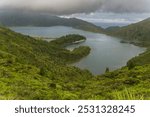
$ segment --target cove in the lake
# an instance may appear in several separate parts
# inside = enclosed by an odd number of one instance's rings
[[[145,51],[145,48],[142,48],[131,44],[125,43],[120,43],[120,39],[119,39],[102,34],[95,33],[89,32],[84,31],[75,29],[68,27],[61,26],[57,26],[53,27],[11,27],[11,29],[17,32],[28,35],[35,36],[49,37],[54,38],[62,36],[69,34],[79,34],[84,36],[88,39],[86,41],[79,44],[71,45],[66,48],[71,50],[77,47],[87,45],[85,46],[90,46],[91,50],[91,52],[89,55],[82,59],[78,62],[74,63],[73,65],[78,67],[82,69],[86,69],[90,70],[93,74],[100,74],[104,73],[107,67],[111,70],[114,70],[122,67],[126,65],[127,61]]]

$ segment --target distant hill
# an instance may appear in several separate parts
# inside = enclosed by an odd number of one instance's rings
[[[112,26],[105,29],[107,31],[114,31],[120,28],[120,26]]]
[[[150,18],[147,19],[137,23],[122,27],[121,28],[117,28],[112,30],[107,30],[108,32],[108,34],[119,37],[123,38],[127,40],[136,42],[141,44],[145,46],[146,46],[150,45]]]
[[[132,43],[138,45],[142,46],[147,47],[147,51],[143,53],[138,56],[133,58],[129,61],[128,60],[127,66],[130,68],[132,68],[136,66],[145,65],[150,64],[150,18],[146,19],[140,22],[126,26],[118,28],[114,29],[116,28],[108,28],[107,31],[108,35],[109,35],[121,38],[121,39],[125,39],[123,41]]]
[[[91,23],[84,21],[80,19],[74,18],[61,18],[57,16],[55,16],[44,14],[23,13],[22,14],[20,13],[0,13],[0,24],[1,24],[5,26],[43,26],[41,27],[46,26],[46,27],[53,26],[65,26],[72,27],[74,28],[83,30],[93,32],[103,32],[103,30],[102,28],[95,25]]]

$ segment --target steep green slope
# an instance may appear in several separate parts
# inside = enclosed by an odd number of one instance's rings
[[[0,24],[2,24],[6,26],[39,26],[43,27],[58,26],[66,26],[87,31],[96,32],[103,32],[103,30],[102,28],[95,25],[91,23],[84,21],[80,19],[74,18],[63,18],[55,16],[43,14],[36,13],[32,14],[34,13],[6,13],[0,12]]]
[[[107,72],[106,74],[98,76],[93,76],[89,71],[85,70],[80,70],[79,68],[73,67],[68,65],[68,61],[71,62],[78,60],[89,53],[89,47],[80,47],[72,51],[64,49],[62,45],[64,45],[68,39],[74,41],[77,36],[79,40],[85,39],[82,36],[72,35],[59,38],[64,40],[58,40],[49,43],[45,41],[35,39],[31,37],[22,35],[14,32],[8,29],[0,27],[0,88],[1,86],[0,95],[0,99],[150,99],[150,79],[149,81],[150,73],[150,65],[141,66],[137,66],[132,69],[125,67],[119,70],[112,72]]]
[[[71,82],[72,85],[76,85],[76,81],[80,82],[85,81],[82,79],[87,79],[93,75],[87,71],[82,71],[77,68],[67,66],[66,64],[73,61],[77,60],[86,55],[90,52],[88,47],[82,47],[78,48],[78,52],[76,49],[72,52],[68,50],[62,48],[61,46],[44,41],[40,40],[36,40],[30,37],[26,36],[16,33],[4,28],[0,28],[0,45],[1,43],[0,50],[0,78],[1,86],[3,87],[0,93],[1,95],[1,99],[63,99],[68,98],[62,96],[64,95],[68,96],[72,95],[74,96],[75,94],[64,89],[63,85]],[[67,38],[71,38],[70,37],[74,39],[77,35],[71,35]],[[55,90],[58,86],[58,93],[60,88],[60,92],[58,95]],[[81,41],[83,38],[81,35],[80,37]],[[62,43],[63,44],[66,42]]]
[[[133,24],[123,27],[117,28],[113,30],[108,31],[111,35],[123,38],[129,41],[131,41],[138,44],[145,46],[149,46],[150,44],[150,18],[147,19],[137,23]]]
[[[133,58],[127,62],[127,66],[130,68],[134,68],[132,67],[137,66],[141,65],[139,66],[143,65],[150,64],[150,50],[148,47],[147,51],[141,54],[140,55]]]
[[[147,19],[137,23],[126,26],[111,30],[107,30],[109,35],[115,36],[118,37],[125,39],[125,41],[141,46],[143,46],[147,48],[147,51],[145,53],[141,54],[137,57],[134,58],[130,60],[127,64],[130,68],[133,68],[134,66],[141,65],[150,64],[150,48],[149,50],[150,44],[150,18]]]

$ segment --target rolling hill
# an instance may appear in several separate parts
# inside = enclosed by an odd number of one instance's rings
[[[132,67],[131,68],[135,66],[150,64],[150,18],[146,19],[140,22],[126,26],[122,27],[115,28],[111,27],[113,28],[108,28],[107,30],[107,34],[113,36],[118,37],[123,39],[129,43],[131,43],[139,46],[146,47],[147,49],[147,51],[132,59],[127,63],[128,67]]]
[[[127,40],[128,41],[129,41],[145,46],[149,46],[150,44],[150,18],[147,19],[137,23],[122,27],[119,27],[115,29],[111,29],[111,31],[109,27],[108,30],[107,30],[110,35],[116,36]]]

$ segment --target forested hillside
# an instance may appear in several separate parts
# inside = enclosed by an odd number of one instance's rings
[[[110,34],[114,36],[120,37],[137,44],[144,46],[149,46],[150,44],[150,18],[147,19],[137,23],[122,27],[118,27],[116,28],[114,27],[113,29],[111,28],[112,29],[108,28],[107,30],[109,33]]]
[[[124,39],[123,42],[126,42],[134,44],[139,46],[146,47],[147,49],[147,51],[143,53],[136,57],[135,57],[128,62],[127,65],[128,67],[132,68],[136,66],[150,64],[150,18],[147,19],[137,23],[122,27],[115,28],[111,29],[113,28],[108,28],[107,30],[107,34]]]
[[[78,35],[70,35],[58,38],[56,41],[49,42],[41,40],[34,39],[34,38],[16,33],[4,27],[0,27],[0,88],[1,86],[0,95],[0,99],[150,99],[150,79],[149,81],[150,73],[150,65],[140,66],[136,66],[132,68],[125,67],[119,70],[112,72],[107,71],[107,73],[103,75],[98,76],[94,76],[87,70],[81,70],[78,68],[69,65],[67,64],[76,61],[89,54],[91,48],[87,47],[80,47],[75,49],[71,51],[64,49],[64,46],[69,43],[70,44],[75,41],[85,39],[85,37]]]

